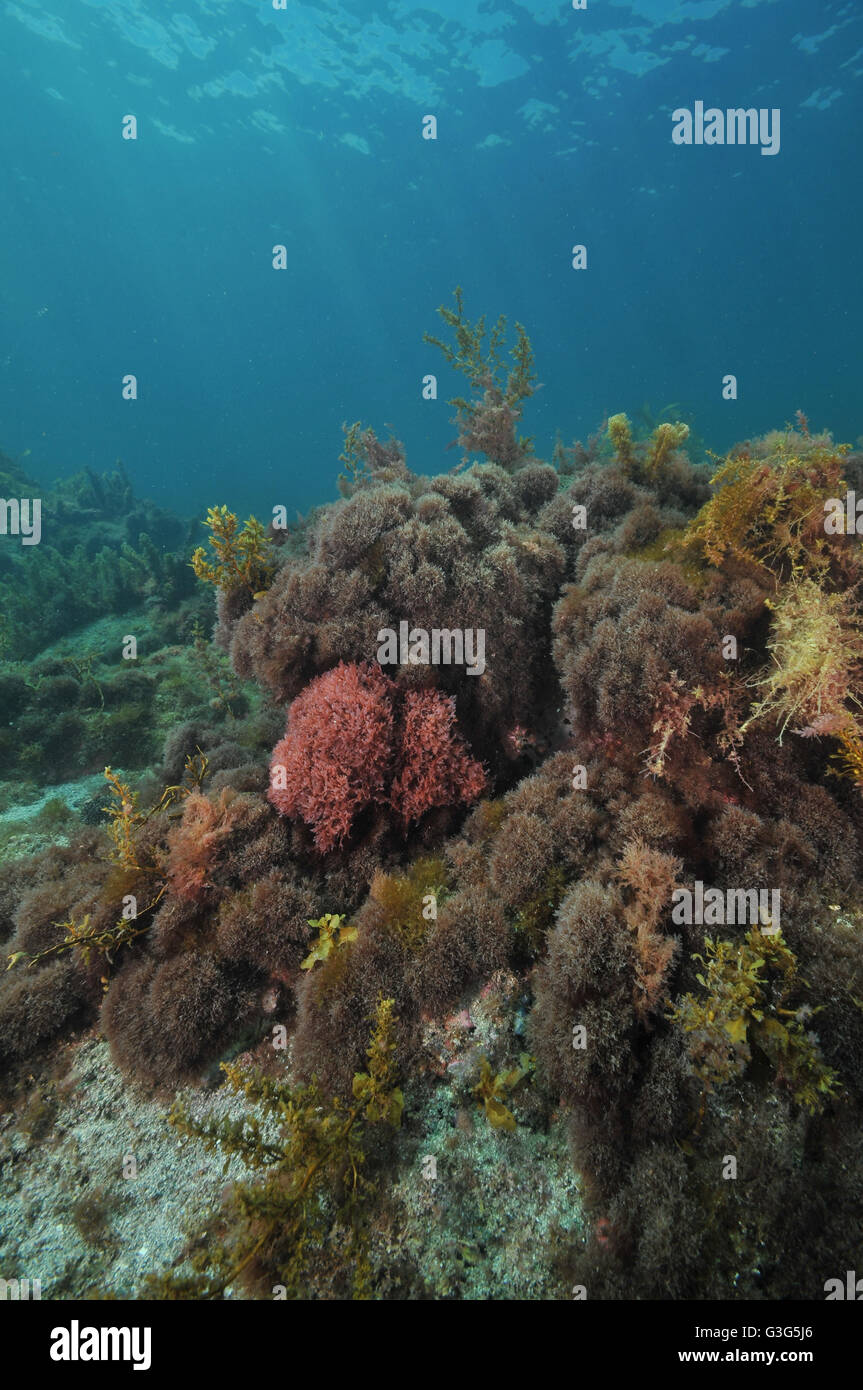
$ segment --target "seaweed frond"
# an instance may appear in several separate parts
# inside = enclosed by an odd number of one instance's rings
[[[863,627],[850,592],[828,592],[809,577],[784,585],[776,599],[766,601],[774,615],[768,648],[773,658],[773,668],[753,682],[764,693],[741,728],[742,734],[754,720],[770,717],[780,722],[779,743],[792,720],[798,732],[809,736],[847,731],[853,738],[863,669]]]
[[[377,1005],[367,1055],[367,1071],[354,1075],[352,1102],[326,1101],[314,1078],[308,1086],[293,1087],[289,1082],[234,1063],[222,1063],[229,1088],[256,1107],[241,1117],[194,1119],[182,1103],[175,1103],[168,1120],[177,1132],[227,1156],[238,1156],[249,1170],[263,1175],[255,1181],[237,1182],[230,1191],[220,1234],[202,1235],[187,1253],[194,1273],[170,1272],[146,1280],[145,1297],[222,1299],[243,1279],[269,1288],[275,1298],[304,1298],[316,1262],[338,1247],[340,1264],[354,1269],[354,1297],[368,1296],[370,1276],[364,1209],[376,1186],[364,1173],[368,1136],[375,1125],[400,1126],[404,1101],[395,1076],[394,1000],[382,998]]]
[[[702,999],[687,993],[667,1015],[686,1035],[692,1065],[706,1092],[745,1074],[756,1049],[773,1065],[777,1083],[789,1090],[795,1103],[814,1115],[837,1093],[840,1085],[836,1072],[824,1063],[816,1038],[804,1025],[819,1011],[806,1005],[787,1006],[800,987],[796,958],[779,932],[771,936],[754,926],[743,941],[706,939],[706,957],[694,956],[707,970],[696,977],[704,992]]]
[[[608,437],[617,461],[627,476],[637,481],[655,482],[665,475],[674,454],[689,439],[690,429],[686,423],[665,421],[655,427],[647,440],[636,443],[629,419],[625,413],[618,413],[609,418],[607,424]]]
[[[109,816],[109,834],[114,847],[109,858],[116,864],[128,868],[139,869],[134,834],[135,829],[144,823],[146,817],[138,810],[138,795],[108,767],[103,771],[112,800],[101,809]]]
[[[255,517],[250,516],[240,528],[237,516],[224,506],[209,508],[204,524],[210,529],[209,543],[213,553],[213,560],[208,559],[204,545],[197,547],[192,555],[191,566],[197,578],[229,593],[246,587],[253,596],[269,587],[276,569],[272,556],[272,543],[263,526]]]
[[[627,475],[633,475],[637,470],[637,460],[631,428],[629,420],[625,413],[618,413],[609,418],[607,427],[609,439],[616,456]]]
[[[483,451],[490,459],[511,470],[521,465],[531,452],[532,440],[516,434],[516,426],[521,416],[524,401],[534,394],[536,383],[531,342],[522,323],[515,323],[515,343],[506,352],[507,320],[502,314],[489,330],[484,314],[472,325],[465,316],[462,290],[457,286],[454,292],[455,308],[440,305],[437,312],[452,333],[453,343],[425,332],[424,340],[441,351],[448,364],[464,375],[476,395],[472,401],[458,395],[448,402],[458,411],[459,443],[468,451]]]
[[[318,929],[318,937],[309,953],[301,963],[301,969],[310,971],[317,962],[326,960],[334,949],[356,939],[358,934],[357,928],[346,924],[344,916],[329,913],[316,920],[308,919],[308,925]]]
[[[533,354],[529,338],[523,325],[515,324],[516,340],[509,353],[513,366],[507,369],[504,352],[508,319],[502,314],[491,329],[487,328],[484,314],[472,325],[465,317],[462,288],[457,286],[454,292],[455,309],[439,305],[437,312],[447,326],[453,330],[454,345],[425,332],[422,339],[440,350],[449,364],[466,376],[472,387],[477,388],[493,385],[500,390],[506,403],[512,406],[532,395],[536,378],[533,368]],[[467,404],[460,401],[454,401],[450,404]]]
[[[7,956],[7,970],[23,962],[30,969],[51,957],[75,950],[86,966],[94,953],[100,954],[108,964],[113,964],[115,954],[123,947],[131,944],[150,929],[152,915],[168,888],[162,865],[152,851],[141,856],[137,832],[154,816],[177,802],[198,793],[209,773],[209,760],[198,747],[195,753],[187,755],[181,783],[165,788],[159,801],[146,811],[139,810],[138,795],[108,766],[104,773],[112,800],[102,809],[109,817],[108,833],[112,842],[108,860],[116,866],[103,887],[108,901],[115,896],[124,898],[124,911],[111,925],[98,927],[87,913],[79,922],[73,917],[54,923],[63,933],[62,938],[43,950],[33,953],[19,951]],[[145,906],[137,907],[137,897],[143,885],[152,896]]]
[[[486,1056],[480,1057],[480,1079],[472,1090],[492,1127],[515,1131],[517,1125],[515,1117],[504,1102],[512,1090],[532,1072],[534,1066],[533,1059],[524,1052],[520,1057],[518,1066],[505,1072],[495,1072]]]
[[[768,437],[757,454],[747,449],[736,450],[723,459],[711,481],[715,492],[687,528],[687,542],[711,564],[718,565],[729,558],[763,567],[780,580],[799,575],[825,576],[840,553],[824,529],[824,504],[839,493],[846,446],[789,432]]]
[[[121,916],[110,926],[98,929],[88,913],[79,922],[71,917],[63,922],[54,923],[64,934],[62,939],[51,946],[35,953],[19,951],[7,956],[7,971],[23,961],[27,968],[32,968],[53,956],[75,951],[85,965],[89,965],[94,952],[102,956],[109,965],[113,964],[114,956],[122,947],[128,945],[148,931],[151,923],[148,917],[158,904],[166,890],[162,887],[154,900],[131,916]],[[107,990],[107,977],[103,977],[102,982]]]

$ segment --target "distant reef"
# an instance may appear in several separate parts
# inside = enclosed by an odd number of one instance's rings
[[[187,566],[195,526],[152,504],[136,499],[127,473],[119,460],[114,471],[100,474],[88,467],[46,489],[25,473],[17,463],[0,453],[0,495],[4,499],[39,499],[41,504],[41,538],[36,546],[13,544],[11,536],[4,536],[0,545],[0,655],[24,660],[42,651],[50,642],[95,619],[124,612],[149,599],[171,605],[192,592],[192,579]]]

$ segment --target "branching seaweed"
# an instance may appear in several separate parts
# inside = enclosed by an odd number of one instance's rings
[[[424,340],[440,350],[448,363],[465,376],[475,392],[483,392],[479,399],[453,398],[449,401],[458,411],[459,442],[466,451],[483,451],[489,458],[512,471],[522,463],[532,450],[532,441],[517,435],[515,428],[522,414],[523,404],[535,391],[536,375],[533,370],[533,354],[529,338],[522,324],[515,324],[516,341],[507,354],[505,349],[507,320],[502,314],[491,329],[487,328],[485,314],[473,325],[465,318],[462,289],[458,287],[454,290],[455,308],[440,306],[437,313],[453,332],[454,344],[426,332]]]
[[[272,543],[263,526],[255,517],[249,517],[240,529],[237,516],[224,505],[208,509],[205,525],[212,531],[209,540],[214,560],[208,560],[204,546],[197,547],[192,556],[191,567],[198,578],[226,592],[246,588],[253,596],[269,587],[276,569],[272,556]]]
[[[863,624],[854,606],[853,593],[828,593],[811,578],[805,577],[783,586],[776,600],[767,601],[774,614],[769,650],[774,664],[767,674],[756,678],[757,687],[764,692],[740,732],[757,719],[772,717],[779,723],[779,743],[792,720],[797,732],[810,736],[847,732],[853,737],[856,727],[856,709],[863,708],[857,692],[863,684]]]
[[[841,552],[831,543],[824,530],[824,503],[839,493],[846,447],[788,433],[770,437],[768,456],[754,455],[747,449],[738,449],[722,460],[711,481],[715,492],[687,529],[687,542],[711,564],[720,565],[727,557],[764,568],[779,580],[802,575],[826,578]]]
[[[669,1018],[685,1032],[693,1067],[707,1092],[745,1074],[753,1058],[753,1049],[759,1050],[771,1063],[778,1083],[789,1090],[795,1102],[814,1115],[840,1089],[837,1074],[823,1062],[816,1037],[805,1026],[819,1010],[806,1005],[787,1007],[800,987],[796,959],[779,932],[768,936],[756,925],[743,940],[706,940],[706,957],[694,957],[706,966],[706,973],[696,976],[707,997],[684,996],[669,1013]]]
[[[286,1081],[231,1063],[222,1064],[230,1089],[255,1104],[258,1112],[235,1118],[195,1120],[180,1102],[171,1109],[170,1122],[178,1134],[201,1141],[208,1150],[239,1157],[247,1168],[264,1177],[234,1184],[227,1202],[224,1233],[216,1239],[197,1242],[188,1255],[194,1274],[171,1272],[148,1279],[144,1296],[177,1299],[222,1299],[242,1280],[271,1287],[274,1297],[302,1298],[309,1267],[325,1243],[343,1242],[341,1259],[354,1270],[354,1297],[368,1296],[370,1275],[364,1219],[366,1203],[376,1188],[364,1172],[368,1132],[378,1124],[399,1127],[404,1099],[394,1080],[394,1000],[382,998],[377,1007],[367,1057],[368,1071],[354,1075],[352,1102],[326,1101],[314,1080],[307,1086],[293,1087]]]

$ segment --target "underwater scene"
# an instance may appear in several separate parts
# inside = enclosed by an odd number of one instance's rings
[[[279,0],[3,0],[0,35],[0,1301],[651,1301],[765,1304],[863,1299],[863,416],[859,244],[863,7],[848,0]],[[75,1322],[53,1359],[100,1359]]]

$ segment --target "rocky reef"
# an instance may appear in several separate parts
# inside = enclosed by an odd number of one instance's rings
[[[233,1182],[219,1203],[196,1211],[166,1261],[124,1286],[113,1257],[85,1279],[128,1297],[366,1297],[813,1298],[854,1263],[862,1211],[863,943],[857,877],[863,831],[861,549],[854,529],[824,524],[861,478],[863,460],[804,419],[708,460],[679,419],[636,432],[623,414],[545,464],[517,430],[535,381],[526,331],[468,323],[458,295],[436,343],[470,388],[454,401],[464,461],[436,478],[412,474],[401,445],[357,424],[346,431],[341,496],[296,527],[239,521],[224,504],[208,513],[209,546],[155,561],[129,496],[108,488],[130,573],[111,598],[68,577],[80,601],[21,648],[14,604],[0,680],[7,786],[55,784],[109,767],[102,794],[58,812],[23,858],[10,834],[0,889],[0,932],[11,967],[0,981],[0,1038],[6,1114],[19,1124],[38,1073],[58,1087],[58,1057],[102,1033],[130,1093],[169,1101],[185,1173],[206,1149],[230,1156]],[[145,601],[157,593],[135,661],[121,658],[116,631],[85,629],[74,653],[47,648],[59,632]],[[62,524],[107,503],[90,477]],[[112,565],[73,543],[62,563],[100,574]],[[522,1243],[499,1212],[521,1212]],[[1,582],[21,589],[21,557]],[[127,1141],[115,1135],[117,1182]]]

